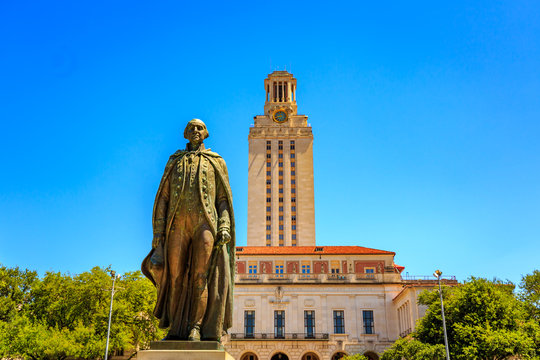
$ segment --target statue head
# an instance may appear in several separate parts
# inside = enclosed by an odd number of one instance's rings
[[[198,119],[193,119],[188,122],[184,131],[184,138],[190,141],[190,144],[198,146],[207,138],[210,136],[207,130],[206,126],[202,120]]]

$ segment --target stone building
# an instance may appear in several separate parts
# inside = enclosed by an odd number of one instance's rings
[[[417,304],[418,293],[435,285],[435,277],[422,279],[404,278],[400,275],[404,268],[394,263],[394,252],[357,246],[316,246],[315,231],[312,132],[306,116],[297,114],[296,93],[296,79],[287,71],[275,71],[264,80],[265,94],[264,115],[255,116],[249,135],[248,206],[248,231],[247,246],[237,248],[233,327],[223,340],[227,351],[238,360],[335,360],[346,354],[362,353],[370,359],[378,359],[380,353],[397,339],[413,331],[417,320],[424,314],[425,309]],[[446,283],[457,283],[452,277]]]

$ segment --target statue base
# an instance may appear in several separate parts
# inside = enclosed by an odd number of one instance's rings
[[[230,354],[226,352],[222,345],[216,341],[168,341],[155,341],[150,343],[150,350],[142,350],[137,353],[137,360],[235,360]]]

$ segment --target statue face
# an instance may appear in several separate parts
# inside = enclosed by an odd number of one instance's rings
[[[205,126],[201,124],[195,123],[190,125],[187,131],[188,138],[191,144],[196,145],[200,145],[203,141],[204,140]]]

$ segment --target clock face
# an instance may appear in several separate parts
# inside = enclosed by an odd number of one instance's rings
[[[282,110],[279,110],[275,112],[273,116],[273,120],[276,122],[281,123],[285,122],[287,119],[287,114],[286,112]]]

